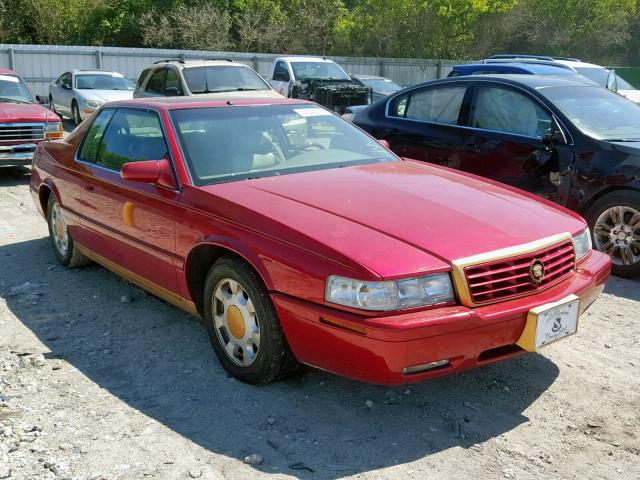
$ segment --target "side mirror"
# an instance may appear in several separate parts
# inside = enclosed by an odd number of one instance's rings
[[[383,139],[377,139],[377,142],[385,148],[388,149],[390,149],[390,145],[388,141]]]
[[[120,174],[123,179],[145,183],[161,185],[170,188],[175,189],[176,185],[172,170],[168,158],[160,160],[150,160],[126,163],[121,168]]]
[[[180,93],[177,87],[169,87],[165,88],[165,95],[168,96],[179,96],[180,94]]]
[[[39,95],[36,95],[35,98],[38,103],[42,105],[44,105],[48,104],[48,99]]]
[[[553,130],[549,129],[542,138],[542,142],[545,147],[551,148],[555,145],[561,145],[566,144],[566,140],[564,134],[559,130]]]
[[[63,84],[65,83],[61,84],[61,87],[66,90],[71,90],[71,86],[68,84]]]
[[[614,69],[610,69],[608,74],[606,86],[607,89],[611,91],[616,92],[618,91],[617,78],[616,72]]]

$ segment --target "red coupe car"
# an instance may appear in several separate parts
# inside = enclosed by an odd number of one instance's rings
[[[160,297],[204,319],[215,352],[226,369],[237,378],[256,385],[281,378],[295,370],[299,362],[364,381],[389,384],[418,381],[482,365],[531,351],[576,332],[579,315],[597,298],[610,274],[610,257],[592,249],[585,222],[574,213],[516,189],[448,169],[400,159],[355,126],[313,103],[289,99],[242,99],[230,97],[226,101],[178,98],[123,101],[107,105],[63,140],[41,142],[35,154],[31,184],[34,201],[47,220],[55,254],[62,264],[75,268],[93,260]]]

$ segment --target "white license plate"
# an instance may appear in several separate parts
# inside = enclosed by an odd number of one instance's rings
[[[536,350],[572,334],[576,333],[578,325],[579,309],[579,300],[577,299],[563,304],[551,307],[547,309],[537,309],[537,320],[535,340],[535,346]]]

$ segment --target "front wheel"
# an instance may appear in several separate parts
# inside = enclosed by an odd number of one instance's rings
[[[257,273],[245,262],[232,257],[223,257],[214,264],[208,274],[205,286],[205,302],[204,309],[206,326],[213,349],[223,366],[230,374],[238,379],[251,384],[262,384],[286,377],[295,371],[298,365],[289,347],[267,290]]]
[[[82,121],[80,114],[79,108],[77,103],[74,101],[72,104],[72,113],[73,119],[75,126],[78,126]]]
[[[612,260],[612,270],[614,275],[626,278],[640,277],[640,193],[632,191],[620,191],[608,194],[597,200],[588,211],[586,216],[590,227],[595,248],[610,255]]]
[[[50,110],[61,118],[63,117],[56,111],[52,96],[53,95],[49,95],[49,106]]]
[[[79,251],[70,234],[60,206],[53,194],[50,195],[47,207],[47,221],[49,229],[49,233],[56,258],[63,265],[72,268],[81,267],[90,263],[89,259]]]

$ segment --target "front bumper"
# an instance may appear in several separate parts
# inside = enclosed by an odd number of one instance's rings
[[[37,144],[33,143],[24,143],[26,144],[10,145],[0,145],[0,166],[16,166],[31,165],[33,157]]]
[[[384,317],[366,317],[311,303],[274,293],[272,298],[288,341],[297,359],[302,362],[340,375],[372,383],[385,384],[411,383],[476,367],[524,353],[516,344],[524,329],[528,313],[532,308],[559,300],[571,294],[580,296],[580,314],[584,312],[601,293],[610,274],[611,264],[609,256],[593,250],[579,265],[575,275],[554,287],[534,295],[476,308],[454,306]],[[418,373],[408,374],[402,372],[406,368],[438,361],[448,359],[449,363],[442,367]]]

